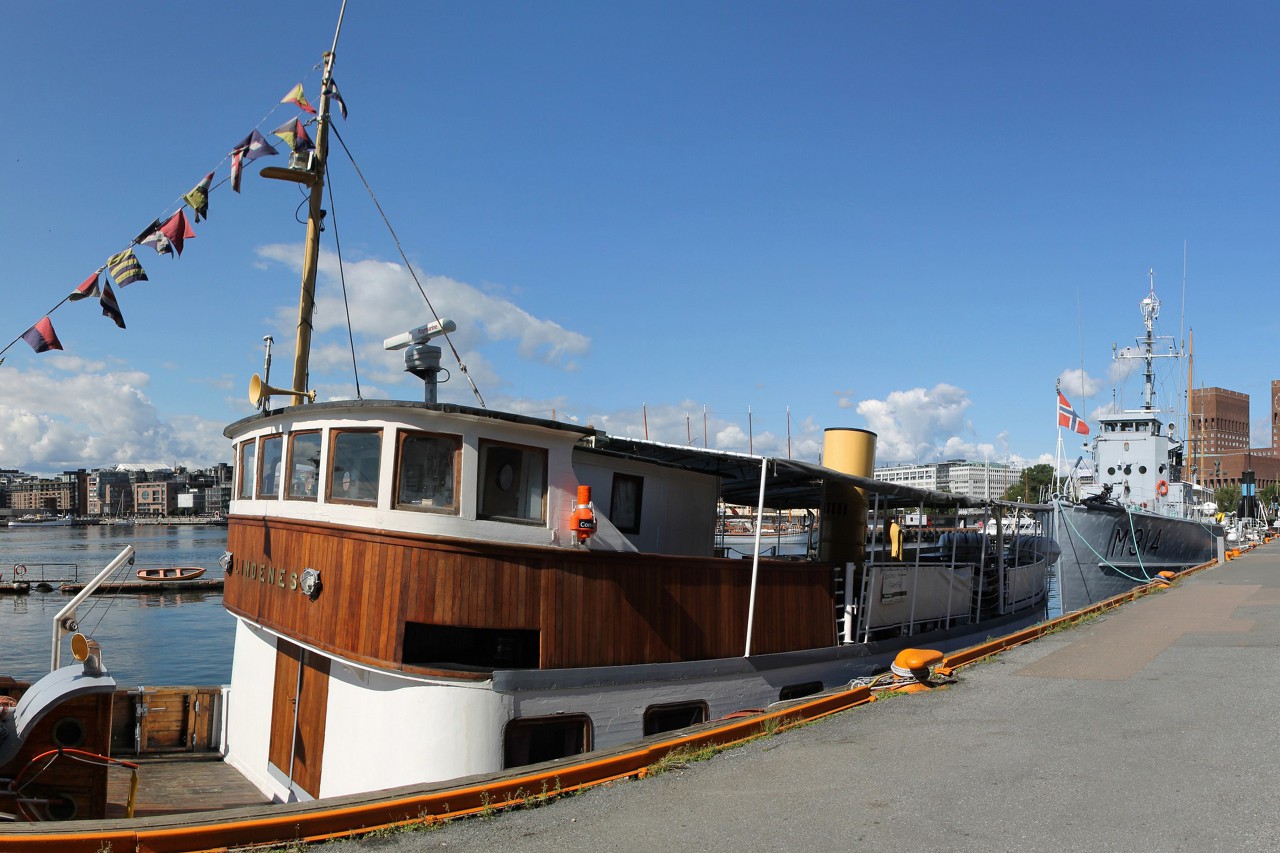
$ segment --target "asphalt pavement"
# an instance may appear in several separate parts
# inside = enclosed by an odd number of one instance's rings
[[[1280,556],[1280,544],[1269,544],[1063,632],[1055,633],[960,671],[953,686],[871,703],[647,778],[601,787],[536,808],[319,846],[323,853],[377,850],[398,853],[442,849],[530,851],[617,851],[696,850],[700,853],[784,849],[866,851],[897,849],[964,851],[1280,851]]]

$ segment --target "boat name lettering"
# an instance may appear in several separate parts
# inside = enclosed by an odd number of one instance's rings
[[[1107,558],[1124,555],[1135,556],[1141,554],[1148,554],[1159,550],[1162,534],[1162,530],[1156,530],[1153,537],[1145,527],[1135,525],[1132,530],[1125,524],[1117,524],[1110,541]]]
[[[270,585],[283,589],[298,590],[299,575],[297,571],[288,572],[284,569],[249,561],[241,561],[234,572],[252,581],[256,580],[261,583]]]

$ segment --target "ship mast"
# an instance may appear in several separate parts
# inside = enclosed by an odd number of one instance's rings
[[[1154,384],[1153,357],[1154,348],[1153,325],[1160,312],[1160,302],[1154,292],[1154,270],[1149,268],[1150,286],[1150,293],[1141,301],[1140,308],[1144,319],[1145,329],[1145,335],[1143,356],[1145,365],[1144,380],[1143,405],[1144,412],[1153,410]]]
[[[324,54],[321,90],[317,108],[315,149],[307,162],[300,164],[292,161],[289,168],[264,168],[260,173],[265,177],[287,180],[307,185],[310,189],[292,381],[291,390],[272,389],[264,384],[259,388],[265,393],[273,392],[291,396],[294,406],[308,399],[314,403],[315,391],[308,392],[309,360],[315,305],[315,290],[322,222],[326,212],[322,206],[329,131],[333,65],[346,4],[343,0],[334,36],[332,49]]]

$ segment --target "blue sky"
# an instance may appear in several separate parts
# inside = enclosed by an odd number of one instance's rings
[[[868,427],[880,434],[880,462],[956,458],[1039,462],[1055,451],[1054,381],[1088,417],[1112,403],[1111,343],[1132,344],[1151,267],[1164,305],[1160,331],[1182,340],[1194,328],[1195,383],[1250,393],[1257,444],[1266,443],[1276,315],[1268,300],[1279,264],[1276,91],[1280,7],[1256,3],[1154,3],[410,2],[352,1],[339,40],[335,75],[351,114],[336,123],[439,313],[459,322],[453,340],[490,406],[585,422],[619,433],[702,443],[704,412],[711,446],[786,455],[789,408],[792,455],[815,459],[824,426]],[[1,64],[8,132],[0,141],[0,248],[6,261],[3,343],[16,337],[211,170],[227,176],[226,152],[255,126],[267,133],[298,112],[276,103],[299,80],[317,101],[320,55],[331,45],[339,0],[319,0],[301,12],[296,4],[19,3],[6,7]],[[262,336],[276,337],[273,384],[289,384],[302,238],[297,189],[256,175],[280,156],[250,165],[238,196],[222,185],[180,259],[138,250],[151,279],[117,293],[129,328],[120,332],[89,302],[64,305],[51,316],[66,352],[37,355],[19,341],[0,368],[0,466],[44,473],[123,462],[204,465],[230,458],[221,427],[248,414],[247,380],[263,366]],[[431,317],[343,152],[335,150],[311,379],[322,400],[356,395],[332,236],[340,237],[363,398],[420,399],[421,389],[380,342]],[[441,399],[475,402],[456,367]],[[1161,376],[1163,402],[1178,404],[1186,374]],[[1114,399],[1136,405],[1132,381]]]

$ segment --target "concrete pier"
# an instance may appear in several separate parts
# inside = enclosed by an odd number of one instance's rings
[[[733,851],[782,849],[835,850],[1061,851],[1065,850],[1240,851],[1280,849],[1280,547],[1270,544],[1179,581],[1170,589],[1138,599],[1085,624],[1037,640],[960,671],[954,686],[872,703],[643,780],[619,782],[535,809],[449,823],[438,829],[336,843],[324,850],[416,851],[443,848],[542,851],[661,850]]]

